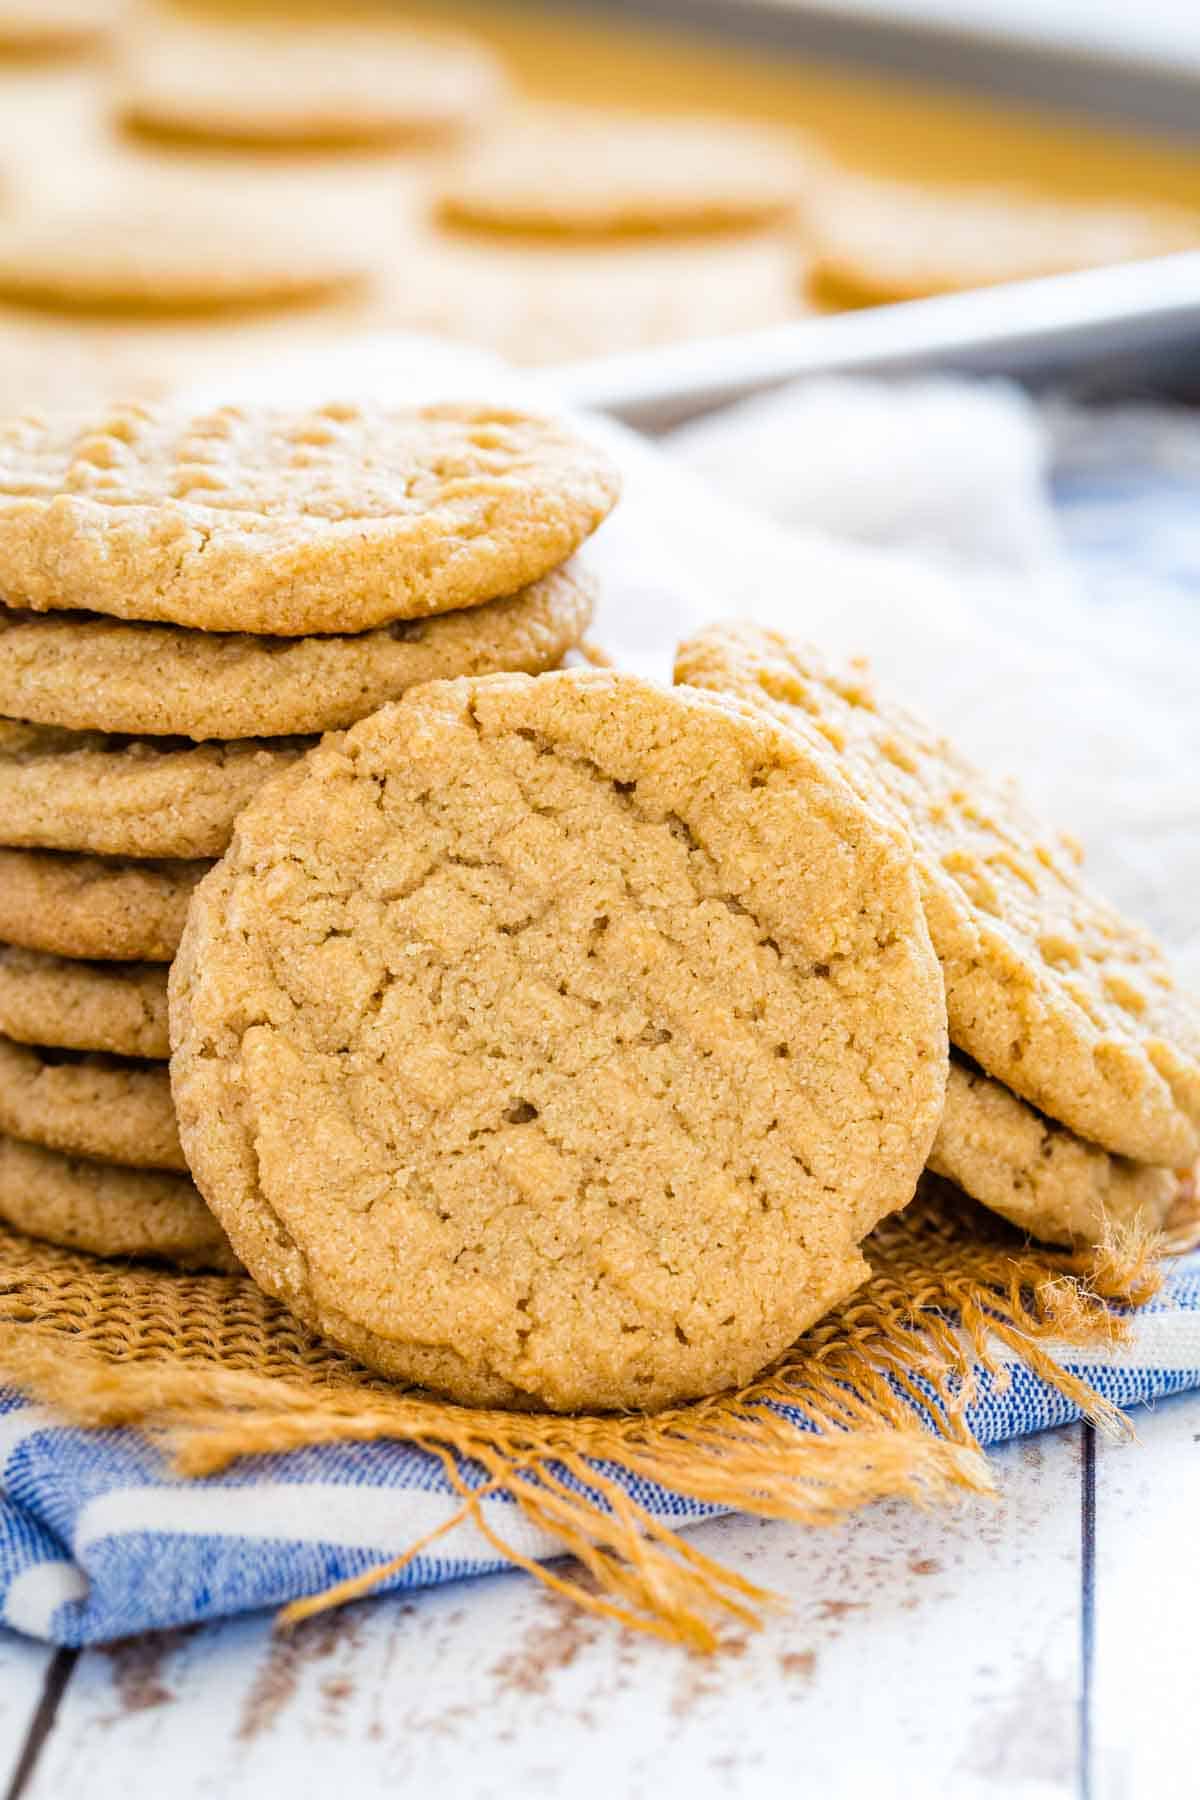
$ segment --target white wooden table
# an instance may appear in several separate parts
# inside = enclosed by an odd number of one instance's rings
[[[261,1617],[73,1656],[0,1635],[0,1791],[11,1800],[127,1800],[144,1793],[176,1800],[418,1795],[457,1800],[514,1796],[622,1800],[655,1796],[920,1800],[1163,1799],[1200,1796],[1194,1624],[1200,1616],[1200,1397],[1185,1397],[1138,1416],[1139,1445],[1114,1448],[1076,1426],[1003,1448],[996,1457],[1002,1500],[933,1516],[899,1505],[878,1506],[836,1532],[804,1532],[779,1524],[732,1518],[700,1528],[698,1539],[789,1599],[789,1610],[720,1661],[702,1661],[588,1618],[514,1574],[360,1606],[280,1638]]]

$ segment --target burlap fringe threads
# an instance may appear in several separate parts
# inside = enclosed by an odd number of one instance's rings
[[[285,1624],[362,1595],[391,1577],[461,1521],[470,1520],[502,1557],[591,1611],[703,1653],[719,1648],[723,1629],[757,1627],[774,1597],[713,1560],[635,1502],[600,1466],[613,1464],[697,1502],[812,1526],[830,1524],[869,1502],[899,1496],[924,1506],[994,1490],[986,1460],[966,1421],[980,1375],[1002,1388],[1016,1358],[1106,1432],[1125,1429],[1121,1413],[1060,1361],[1062,1352],[1107,1349],[1123,1341],[1129,1324],[1114,1307],[1137,1308],[1157,1290],[1162,1242],[1128,1239],[1077,1255],[1036,1247],[941,1183],[929,1182],[910,1210],[882,1223],[865,1246],[873,1278],[749,1388],[656,1415],[561,1417],[468,1409],[388,1386],[313,1338],[247,1280],[234,1277],[184,1277],[149,1268],[104,1264],[0,1231],[0,1378],[85,1427],[135,1426],[157,1439],[184,1475],[214,1475],[239,1456],[342,1441],[397,1439],[437,1456],[462,1504],[452,1520],[381,1567],[285,1609]],[[575,1566],[534,1563],[503,1538],[480,1501],[496,1493],[512,1498],[524,1519],[556,1538]]]

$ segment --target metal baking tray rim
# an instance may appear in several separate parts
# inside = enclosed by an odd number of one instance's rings
[[[1108,361],[1129,359],[1146,368],[1163,352],[1177,359],[1185,348],[1200,346],[1200,251],[1189,251],[1106,268],[1010,283],[930,299],[801,319],[782,326],[579,361],[546,371],[559,395],[574,405],[611,414],[644,431],[660,431],[721,406],[804,376],[833,373],[907,373],[938,368],[1015,375],[1035,384]]]

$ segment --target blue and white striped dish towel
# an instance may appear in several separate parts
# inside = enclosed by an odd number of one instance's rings
[[[39,1407],[0,1399],[0,1621],[23,1633],[71,1647],[287,1603],[379,1565],[421,1538],[462,1506],[436,1457],[401,1444],[344,1445],[242,1459],[219,1477],[191,1481],[171,1477],[158,1452],[132,1431],[93,1432],[62,1425]],[[1071,1363],[1099,1392],[1124,1408],[1200,1385],[1200,1256],[1180,1261],[1162,1293],[1140,1316],[1133,1342],[1104,1363]],[[967,1422],[984,1445],[1059,1424],[1077,1415],[1062,1395],[1018,1365],[1003,1393],[985,1376]],[[478,1528],[465,1522],[437,1542],[436,1554],[419,1556],[385,1587],[417,1588],[505,1567]],[[496,1496],[480,1503],[498,1517],[503,1538],[534,1559],[562,1552],[556,1541],[525,1523],[514,1504]],[[642,1506],[674,1522],[703,1519],[711,1509],[629,1476],[624,1484]]]

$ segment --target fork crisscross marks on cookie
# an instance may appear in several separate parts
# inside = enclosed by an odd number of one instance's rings
[[[201,1184],[254,1266],[301,1311],[380,1366],[477,1398],[537,1398],[556,1406],[649,1404],[746,1378],[863,1276],[857,1243],[880,1215],[908,1198],[936,1119],[945,1067],[940,993],[904,845],[770,725],[704,700],[673,697],[626,677],[575,673],[527,682],[498,677],[426,688],[317,752],[242,819],[230,857],[200,899],[176,979],[177,1091],[184,1137]],[[808,781],[789,782],[778,765],[795,757]]]
[[[1030,816],[1013,793],[981,774],[919,718],[881,697],[866,671],[834,672],[812,648],[747,624],[711,627],[680,647],[675,676],[693,686],[739,695],[829,746],[861,795],[912,834],[930,932],[945,975],[951,1039],[986,1070],[1050,1117],[1114,1153],[1168,1166],[1191,1161],[1200,1146],[1200,1019],[1195,1002],[1177,987],[1165,955],[1152,939],[1091,890],[1080,872],[1078,850]]]
[[[452,611],[515,592],[559,566],[606,516],[617,496],[619,479],[605,455],[551,421],[508,410],[449,406],[390,410],[336,403],[308,412],[228,407],[197,417],[166,407],[130,406],[93,417],[29,415],[0,426],[0,596],[13,608],[85,610],[217,630],[299,635],[359,631],[397,619]]]

